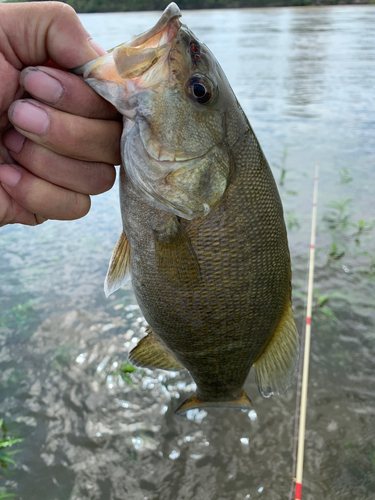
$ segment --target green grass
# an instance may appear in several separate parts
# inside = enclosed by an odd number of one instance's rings
[[[8,451],[8,448],[12,447],[16,444],[24,441],[24,438],[11,438],[7,437],[7,429],[3,419],[0,419],[0,427],[2,431],[3,435],[0,441],[0,465],[3,469],[7,469],[9,464],[10,465],[16,466],[16,461],[12,458],[19,450]]]
[[[301,226],[299,221],[295,215],[295,212],[293,211],[286,211],[285,213],[286,219],[286,223],[288,230],[291,230],[296,229],[296,230],[300,229]]]
[[[32,322],[36,319],[36,313],[34,309],[36,302],[31,299],[23,304],[19,304],[11,308],[10,311],[5,311],[0,317],[0,326],[5,327],[18,333],[22,333],[26,331],[29,327]]]
[[[134,388],[136,385],[132,379],[130,375],[132,373],[136,371],[137,370],[134,366],[129,363],[127,363],[119,368],[119,373],[122,379]]]
[[[0,500],[16,500],[16,498],[17,498],[15,493],[7,492],[2,488],[0,488]]]
[[[282,187],[284,186],[287,173],[291,171],[293,169],[287,169],[286,167],[286,163],[289,153],[288,154],[288,149],[285,147],[278,161],[272,163],[272,166],[279,170],[280,174],[278,181],[278,184]]]
[[[353,178],[350,175],[350,169],[348,168],[342,168],[339,172],[340,179],[340,183],[342,184],[346,184],[352,182]]]
[[[337,230],[346,231],[350,226],[350,217],[349,206],[352,202],[352,199],[332,201],[325,206],[332,209],[324,214],[323,219],[330,230]]]

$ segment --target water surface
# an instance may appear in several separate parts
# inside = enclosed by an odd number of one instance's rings
[[[251,373],[245,387],[255,406],[251,412],[219,411],[192,411],[178,418],[173,411],[193,391],[190,375],[145,370],[119,375],[130,349],[144,333],[145,324],[129,286],[105,300],[103,282],[110,255],[121,229],[117,189],[93,199],[93,207],[88,217],[73,223],[50,221],[37,228],[10,226],[0,229],[0,412],[11,436],[26,437],[13,457],[18,466],[0,470],[6,491],[15,493],[15,498],[31,500],[114,500],[128,498],[135,500],[236,500],[262,498],[270,500],[287,499],[291,485],[296,384],[285,396],[265,399],[260,396]],[[304,499],[366,500],[375,496],[375,316],[374,309],[375,287],[375,240],[372,225],[357,225],[375,218],[373,198],[375,146],[374,121],[375,6],[344,6],[336,7],[201,11],[184,12],[183,21],[210,47],[224,69],[280,182],[282,169],[287,171],[280,191],[286,213],[293,268],[294,308],[300,333],[303,323],[314,165],[320,161],[320,179],[317,270],[307,423],[304,487]],[[82,23],[102,46],[109,48],[154,25],[160,13],[82,14]]]

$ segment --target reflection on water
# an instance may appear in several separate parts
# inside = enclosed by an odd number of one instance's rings
[[[102,288],[109,256],[121,230],[117,191],[95,198],[90,216],[72,223],[49,222],[38,228],[8,227],[0,229],[1,272],[0,323],[0,417],[5,419],[9,435],[27,437],[13,457],[17,465],[0,470],[6,491],[15,491],[15,498],[32,500],[71,499],[226,500],[254,498],[286,499],[291,485],[295,398],[295,387],[282,397],[263,399],[258,393],[252,373],[244,387],[255,405],[251,412],[219,411],[189,411],[185,417],[175,417],[174,410],[194,389],[189,374],[132,369],[126,365],[127,353],[144,333],[145,324],[129,286],[105,300]],[[302,329],[314,161],[320,160],[321,168],[317,269],[307,426],[304,493],[307,499],[371,499],[375,494],[374,367],[375,360],[374,301],[375,261],[373,193],[374,155],[374,103],[375,11],[373,6],[353,7],[201,11],[184,13],[184,21],[209,45],[225,70],[279,180],[284,175],[280,189],[286,213],[293,264],[294,304],[298,325]],[[158,12],[97,15],[82,15],[83,23],[99,43],[108,48],[153,25],[158,18]]]

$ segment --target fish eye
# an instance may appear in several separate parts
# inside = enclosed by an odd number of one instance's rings
[[[202,104],[206,104],[211,100],[213,92],[211,83],[207,80],[202,78],[197,77],[193,77],[189,82],[188,86],[188,90],[190,94],[198,103]]]

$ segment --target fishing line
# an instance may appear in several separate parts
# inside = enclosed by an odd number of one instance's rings
[[[308,289],[304,331],[302,335],[301,346],[301,353],[304,352],[303,365],[302,362],[302,355],[300,359],[297,395],[295,421],[294,445],[293,458],[293,477],[295,474],[295,500],[302,500],[302,487],[305,435],[306,419],[307,397],[309,367],[309,363],[311,336],[311,320],[312,312],[313,290],[314,267],[315,261],[315,245],[316,225],[317,211],[319,162],[316,162],[315,169],[313,199],[310,250],[308,281]],[[293,482],[288,500],[292,500],[294,484]],[[297,426],[299,427],[298,434],[298,440],[296,439],[297,433]],[[299,448],[296,456],[297,443]],[[298,416],[298,406],[300,406],[300,411]]]

